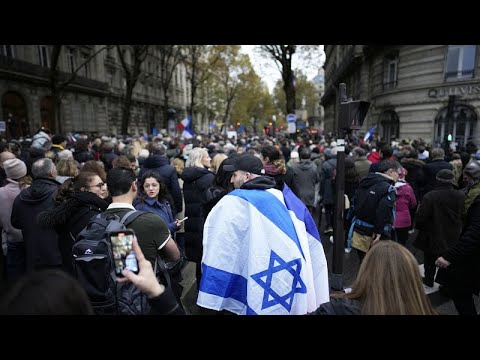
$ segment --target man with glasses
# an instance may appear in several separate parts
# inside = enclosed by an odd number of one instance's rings
[[[389,160],[383,160],[377,166],[378,171],[373,173],[369,173],[360,183],[353,200],[352,213],[353,216],[352,223],[348,236],[348,241],[351,242],[351,246],[356,249],[361,262],[373,243],[381,239],[391,239],[394,237],[393,226],[395,215],[395,208],[396,192],[394,186],[398,179],[401,171],[401,166],[397,161]]]

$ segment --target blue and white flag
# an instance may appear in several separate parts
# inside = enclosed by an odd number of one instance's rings
[[[212,210],[206,220],[204,228],[203,245],[202,276],[197,304],[203,307],[216,310],[226,310],[241,315],[299,315],[314,311],[321,304],[329,301],[328,270],[325,256],[318,232],[310,214],[302,202],[286,187],[283,193],[276,189],[262,190],[236,190],[223,197]]]
[[[364,138],[364,142],[369,141],[373,136],[374,132],[376,128],[376,126],[372,127],[365,135]]]
[[[188,115],[187,118],[183,119],[177,126],[177,127],[179,130],[183,130],[181,137],[188,139],[192,138],[194,136],[194,132],[192,128],[191,127],[191,122],[192,118],[191,115]]]

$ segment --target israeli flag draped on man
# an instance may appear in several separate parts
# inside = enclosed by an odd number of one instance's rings
[[[308,210],[286,185],[283,192],[275,189],[261,190],[236,190],[223,197],[210,213],[205,222],[203,241],[204,251],[202,262],[202,277],[197,304],[203,307],[216,310],[227,310],[236,314],[247,315],[299,315],[316,310],[319,305],[329,301],[328,271],[326,259],[316,226]],[[222,221],[226,215],[236,221]]]

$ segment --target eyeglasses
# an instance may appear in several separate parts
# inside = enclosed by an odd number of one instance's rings
[[[104,188],[106,185],[106,184],[102,182],[103,183],[99,183],[94,185],[88,186],[91,187],[98,187],[100,189]]]

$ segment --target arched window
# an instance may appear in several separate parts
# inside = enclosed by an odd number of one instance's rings
[[[387,110],[381,114],[380,123],[382,127],[382,139],[388,143],[392,140],[399,138],[399,120],[398,116],[396,112],[392,110]]]
[[[448,108],[446,107],[440,110],[435,120],[435,142],[439,143],[443,143],[446,137],[450,134],[452,135],[452,141],[457,142],[458,146],[465,146],[468,141],[471,140],[477,120],[477,116],[474,110],[469,106],[461,104],[455,104],[453,107],[453,114],[452,119],[449,119],[448,115]]]
[[[24,98],[19,94],[11,91],[4,94],[2,98],[2,108],[3,118],[8,123],[6,124],[7,130],[7,138],[17,138],[29,135],[30,131],[26,104]]]

